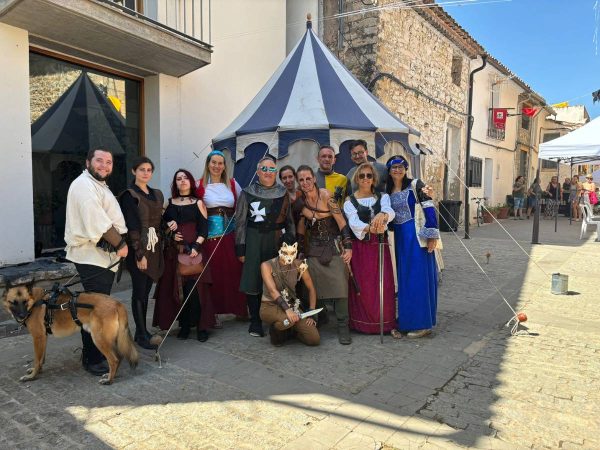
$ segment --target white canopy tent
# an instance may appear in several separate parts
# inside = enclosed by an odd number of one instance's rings
[[[600,161],[600,116],[587,124],[565,135],[551,141],[540,144],[539,158],[542,159],[563,161],[573,164],[594,162],[595,161]]]
[[[560,181],[560,162],[571,164],[571,176],[573,164],[600,163],[600,116],[587,124],[565,135],[551,141],[540,144],[539,159],[554,160],[558,162],[557,167],[557,176]],[[557,229],[557,214],[555,218],[555,232]],[[569,206],[569,216],[572,212],[572,208]]]

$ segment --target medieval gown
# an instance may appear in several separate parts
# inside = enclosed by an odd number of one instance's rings
[[[208,214],[208,236],[203,246],[203,253],[211,267],[210,301],[214,309],[215,314],[234,314],[241,317],[247,316],[246,296],[239,291],[242,268],[242,264],[238,259],[235,253],[235,224],[233,217],[237,199],[241,192],[241,188],[237,182],[232,179],[229,187],[223,183],[210,183],[205,187],[201,178],[196,191],[196,196],[204,201]]]
[[[379,252],[378,235],[365,233],[364,230],[368,223],[360,219],[358,211],[349,198],[344,205],[344,210],[350,227],[356,238],[353,242],[351,265],[354,276],[361,290],[361,294],[357,295],[354,289],[350,286],[348,299],[349,313],[349,326],[354,330],[365,333],[375,334],[380,332],[380,311],[378,258]],[[395,328],[395,312],[393,271],[390,252],[386,236],[384,248],[384,289],[383,306],[384,332],[388,333]],[[373,216],[379,212],[388,213],[388,221],[392,221],[395,214],[390,205],[390,199],[388,194],[382,194],[378,202],[375,197],[355,199],[361,207],[370,208],[373,212]]]
[[[428,253],[427,248],[420,247],[415,224],[415,207],[419,207],[410,183],[405,189],[390,194],[391,205],[395,212],[393,224],[395,243],[395,252],[398,286],[398,318],[397,322],[398,330],[405,332],[432,328],[436,323],[437,301],[437,269],[434,253]],[[425,238],[439,238],[439,233],[435,208],[431,199],[422,194],[421,190],[424,184],[418,181],[416,190],[420,198],[425,218],[425,225],[418,231],[419,235]]]
[[[180,326],[184,320],[192,326],[198,326],[199,331],[214,327],[214,311],[209,294],[209,286],[212,282],[208,265],[197,283],[195,283],[198,276],[181,277],[184,299],[180,298],[177,268],[178,243],[172,242],[165,247],[164,256],[165,265],[163,274],[156,286],[154,296],[156,300],[153,318],[153,326],[157,326],[162,330],[168,330],[176,317],[182,303],[188,295],[192,285],[196,284],[197,295],[190,296],[185,308],[179,317]],[[196,200],[189,204],[180,205],[174,204],[169,198],[169,203],[163,215],[165,223],[174,219],[178,226],[177,231],[183,235],[183,243],[190,245],[195,242],[198,236],[207,236],[208,220],[200,213]],[[202,247],[203,260],[208,259]]]

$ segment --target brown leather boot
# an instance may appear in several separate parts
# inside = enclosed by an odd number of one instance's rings
[[[288,336],[287,330],[280,331],[275,328],[274,324],[272,324],[269,329],[269,331],[270,341],[273,346],[279,347],[283,346],[284,342],[287,340]]]

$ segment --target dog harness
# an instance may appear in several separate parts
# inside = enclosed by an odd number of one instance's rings
[[[46,309],[44,317],[44,323],[46,330],[46,334],[52,334],[51,328],[53,321],[53,313],[56,309],[62,311],[69,310],[72,319],[78,327],[82,327],[82,322],[78,319],[77,312],[77,308],[93,309],[93,305],[82,303],[78,303],[79,292],[72,293],[68,288],[59,286],[56,282],[50,290],[45,290],[45,296],[41,299],[35,302],[24,320],[19,323],[26,325],[26,321],[31,314],[34,308],[43,304],[46,305]],[[61,294],[64,294],[70,297],[68,301],[62,303],[58,303]]]

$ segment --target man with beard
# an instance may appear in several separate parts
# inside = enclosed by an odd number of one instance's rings
[[[315,180],[319,188],[327,189],[332,196],[336,195],[336,191],[339,192],[338,197],[339,197],[338,206],[342,205],[344,200],[348,193],[349,185],[348,180],[345,176],[334,171],[333,167],[336,161],[335,150],[328,145],[321,146],[317,155],[317,159],[319,166],[317,171]]]
[[[264,336],[260,314],[260,309],[263,286],[260,267],[262,263],[277,256],[282,239],[289,244],[293,243],[295,238],[295,226],[292,219],[289,196],[285,187],[276,183],[276,165],[272,157],[264,157],[257,163],[257,171],[258,181],[252,184],[243,190],[238,200],[235,213],[236,233],[236,255],[244,264],[240,284],[240,291],[246,293],[251,323],[249,327],[250,336],[260,337]]]
[[[86,170],[71,183],[67,196],[65,229],[66,255],[67,259],[74,263],[85,290],[106,294],[110,294],[117,266],[106,269],[128,254],[128,248],[123,236],[127,231],[124,218],[117,200],[106,183],[106,179],[111,175],[113,168],[113,155],[109,150],[98,149],[89,151],[86,160]],[[95,375],[107,374],[109,369],[106,360],[93,343],[90,333],[82,329],[82,361],[84,369]]]
[[[351,142],[349,146],[350,155],[352,160],[355,165],[354,167],[350,169],[346,176],[350,183],[349,191],[348,194],[355,192],[358,188],[352,180],[355,172],[361,164],[368,162],[372,165],[377,172],[378,183],[375,187],[376,191],[381,193],[385,192],[388,175],[387,166],[376,161],[368,161],[368,154],[367,145],[366,141],[360,139]]]
[[[296,201],[301,203],[301,216],[297,230],[301,253],[308,257],[308,269],[316,290],[319,307],[330,305],[334,307],[337,320],[338,341],[343,345],[347,345],[352,342],[348,326],[348,273],[346,267],[350,262],[352,255],[352,242],[349,228],[338,204],[333,199],[327,189],[321,189],[317,186],[312,169],[308,166],[303,165],[297,168],[297,178],[303,196]],[[310,232],[307,246],[303,243],[306,231]]]

